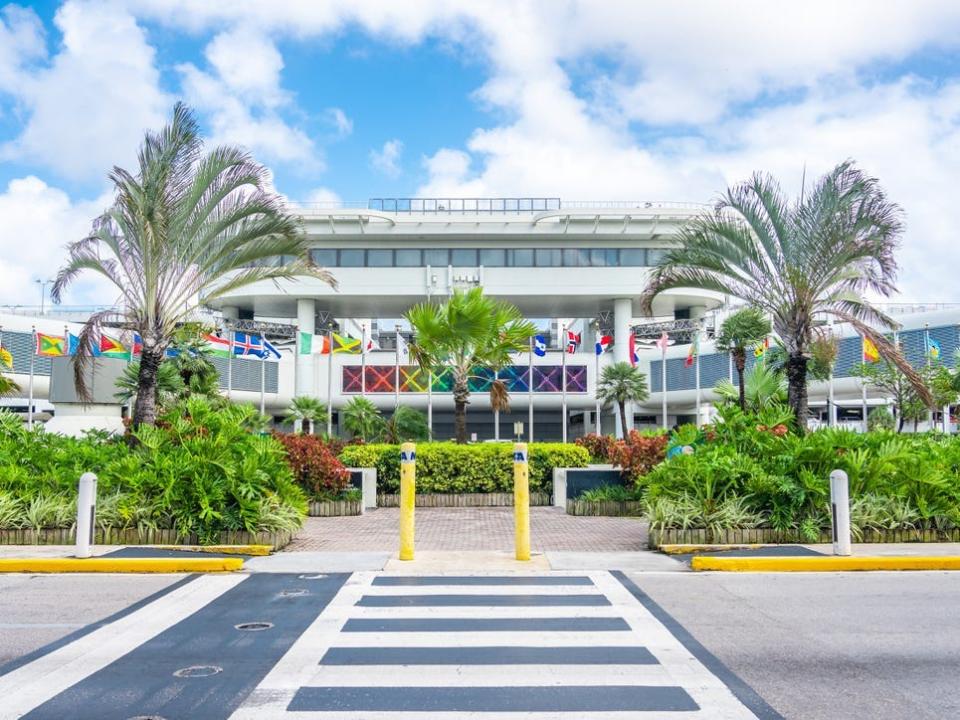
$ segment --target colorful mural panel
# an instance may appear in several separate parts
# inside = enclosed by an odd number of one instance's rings
[[[394,393],[396,374],[395,365],[367,365],[366,369],[365,388],[367,393]],[[562,365],[541,366],[535,365],[533,369],[534,393],[562,393]],[[400,366],[400,393],[427,393],[427,374],[417,366]],[[499,378],[505,382],[510,393],[527,393],[529,389],[528,380],[528,366],[509,366],[499,371]],[[587,391],[587,366],[568,365],[566,369],[568,393],[583,393]],[[362,391],[361,375],[362,369],[359,365],[343,366],[342,373],[342,389],[345,394],[356,394]],[[482,368],[477,368],[470,379],[469,386],[471,392],[488,392],[495,376],[492,371]],[[448,370],[433,376],[432,389],[434,393],[452,393],[452,376]]]

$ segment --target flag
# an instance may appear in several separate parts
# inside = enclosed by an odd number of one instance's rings
[[[630,362],[632,366],[636,367],[640,361],[639,349],[636,344],[636,337],[635,333],[631,333],[629,337],[629,352]]]
[[[11,354],[7,349],[0,346],[0,365],[1,365],[7,368],[13,368],[13,358]]]
[[[663,351],[670,345],[670,341],[669,336],[665,330],[660,337],[654,344]]]
[[[306,332],[300,331],[300,347],[299,354],[304,355],[316,354],[321,355],[330,354],[330,343],[329,339],[326,335],[318,336]]]
[[[281,354],[277,348],[265,338],[262,338],[263,350],[259,356],[268,358],[273,357],[279,361],[281,358]]]
[[[230,344],[229,340],[211,334],[207,334],[203,336],[207,342],[213,356],[228,358],[230,354]]]
[[[764,358],[766,353],[769,348],[770,344],[769,337],[766,337],[762,342],[757,344],[754,349],[754,354],[755,358],[759,359]]]
[[[396,338],[397,356],[400,364],[409,362],[410,356],[409,346],[402,334],[398,332]]]
[[[138,355],[142,354],[143,348],[143,344],[142,337],[138,333],[134,332],[133,335],[132,346],[131,350],[133,355]]]
[[[366,326],[363,327],[362,350],[363,355],[369,354],[371,351],[380,349],[378,344],[370,337],[369,331]]]
[[[66,355],[76,355],[79,349],[79,336],[66,332]]]
[[[929,333],[926,337],[926,353],[930,360],[934,360],[935,361],[940,359],[941,349],[939,342],[929,337]]]
[[[566,330],[566,352],[570,354],[575,353],[581,344],[581,334],[576,334],[569,330]]]
[[[233,354],[237,356],[251,356],[261,357],[263,353],[263,347],[261,343],[261,339],[257,336],[239,332],[234,332],[233,349]]]
[[[533,338],[533,350],[534,354],[540,357],[546,356],[547,350],[547,342],[545,337],[541,335],[535,335]]]
[[[879,352],[877,347],[871,340],[866,337],[862,337],[862,354],[864,363],[875,363],[879,361]]]
[[[122,343],[115,339],[105,334],[101,334],[98,344],[98,354],[106,357],[123,358],[129,358],[129,353]]]
[[[39,332],[35,334],[35,354],[43,356],[63,356],[66,352],[65,338],[61,336],[47,335]]]
[[[336,354],[359,354],[361,351],[361,340],[350,336],[342,336],[336,333],[332,333],[332,352]]]
[[[696,358],[699,354],[699,332],[695,332],[692,338],[690,346],[685,362],[685,367],[690,367],[694,365]]]
[[[595,342],[595,354],[600,355],[607,351],[613,343],[613,337],[608,335],[603,335]]]

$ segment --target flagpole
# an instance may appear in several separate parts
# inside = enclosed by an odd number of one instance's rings
[[[667,405],[667,383],[666,360],[666,351],[667,343],[661,336],[661,381],[662,387],[661,391],[662,397],[662,426],[664,430],[668,430]],[[624,430],[625,435],[626,437],[626,430]]]
[[[533,396],[534,392],[533,369],[533,352],[534,340],[532,335],[528,340],[529,350],[528,373],[528,434],[527,438],[528,442],[533,442],[534,420],[534,413]]]
[[[260,414],[265,415],[265,375],[266,359],[267,355],[265,338],[262,332],[261,335],[261,362],[260,385]]]
[[[432,439],[433,435],[432,388],[433,377],[432,370],[428,370],[428,381],[427,394],[428,403],[427,416],[429,439]]]
[[[567,404],[566,393],[567,389],[566,374],[566,359],[568,340],[567,329],[564,324],[561,331],[562,369],[562,442],[567,444]]]
[[[400,384],[400,358],[399,354],[400,334],[401,329],[398,324],[396,327],[395,356],[395,411],[399,406]]]
[[[601,433],[601,423],[600,419],[601,405],[599,396],[600,366],[600,355],[602,351],[602,343],[599,347],[599,351],[595,347],[595,398],[596,402],[595,407],[595,433],[599,436]]]
[[[700,357],[701,353],[700,342],[700,326],[698,322],[696,333],[696,344],[695,348],[696,352],[695,361],[695,377],[696,399],[696,425],[699,429],[701,425],[702,414],[701,416],[701,386]]]
[[[235,332],[232,328],[231,324],[227,323],[227,329],[229,336],[228,366],[227,371],[227,398],[230,399],[232,394],[232,366],[234,351]]]
[[[929,371],[931,364],[931,351],[929,333],[929,323],[925,323],[924,328],[925,347],[924,347],[926,359],[926,366]],[[928,430],[933,431],[933,409],[928,410]]]
[[[31,329],[32,334],[33,344],[31,355],[29,372],[28,393],[28,430],[32,430],[33,426],[34,383],[36,348],[37,338],[35,324]]]
[[[333,367],[333,356],[332,329],[328,329],[328,343],[330,351],[328,358],[327,396],[327,438],[332,437],[332,389]]]
[[[365,372],[367,348],[367,332],[366,325],[362,324],[361,351],[361,397],[365,397]]]

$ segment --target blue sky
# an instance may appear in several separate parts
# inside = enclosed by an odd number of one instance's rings
[[[430,0],[386,4],[369,0],[206,2],[187,0],[69,0],[0,5],[0,303],[24,302],[34,295],[33,279],[55,272],[65,243],[81,234],[110,198],[105,176],[112,164],[131,165],[143,129],[159,127],[178,98],[194,107],[211,141],[243,144],[273,170],[276,190],[293,200],[361,200],[382,196],[557,196],[568,199],[630,199],[708,201],[721,189],[759,169],[776,174],[789,192],[796,192],[805,167],[809,178],[851,156],[877,177],[907,213],[899,300],[959,301],[951,270],[960,256],[954,237],[960,218],[954,190],[960,180],[960,5],[948,0],[857,0],[784,4],[750,0],[635,3],[630,0]],[[95,286],[79,286],[71,300],[110,302]]]

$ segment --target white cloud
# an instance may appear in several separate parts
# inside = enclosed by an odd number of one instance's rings
[[[13,5],[7,5],[0,12],[0,90],[15,92],[20,84],[20,75],[24,65],[34,60],[43,59],[46,55],[46,46],[42,22],[33,10]]]
[[[350,135],[353,131],[353,122],[340,107],[331,107],[326,110],[326,115],[328,120],[336,129],[338,136],[343,137]]]
[[[61,190],[50,186],[35,176],[29,176],[11,181],[0,195],[0,249],[3,261],[0,265],[0,304],[35,305],[39,303],[39,290],[33,280],[54,278],[65,259],[64,247],[70,242],[82,238],[90,231],[91,221],[109,205],[110,196],[106,194],[92,201],[75,203]],[[107,283],[87,273],[68,292],[64,302],[107,304],[114,302],[116,294]]]
[[[49,168],[59,176],[83,180],[102,178],[114,164],[126,165],[134,158],[136,149],[145,129],[159,126],[164,120],[169,100],[159,89],[153,51],[133,17],[117,5],[95,4],[71,0],[59,8],[54,22],[63,34],[62,48],[48,64],[20,66],[7,86],[28,118],[20,135],[0,147],[0,159],[15,160]],[[8,10],[4,16],[14,29],[21,60],[41,57],[34,20],[22,11]]]
[[[326,205],[334,204],[342,202],[339,194],[328,188],[324,187],[319,187],[310,191],[306,196],[305,201],[311,203],[320,203]]]
[[[403,148],[403,143],[397,139],[393,139],[385,142],[380,150],[370,150],[369,157],[371,166],[377,171],[389,177],[397,177],[402,173],[399,164]]]

